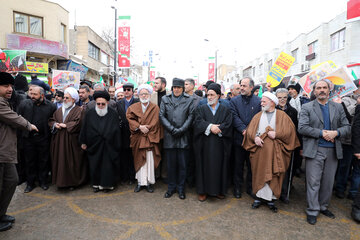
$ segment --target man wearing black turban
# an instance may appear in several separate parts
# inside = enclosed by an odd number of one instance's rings
[[[119,164],[121,143],[121,133],[118,115],[115,110],[107,106],[109,105],[110,95],[105,91],[95,91],[93,96],[96,103],[95,108],[89,109],[86,113],[80,134],[80,141],[82,149],[87,151],[88,156],[91,181],[94,192],[102,190],[106,192],[113,190],[117,181],[116,176],[119,168]]]

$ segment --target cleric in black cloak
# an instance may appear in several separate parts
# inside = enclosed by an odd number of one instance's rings
[[[194,144],[196,164],[196,185],[199,201],[206,201],[207,195],[211,196],[215,196],[221,199],[224,198],[227,191],[227,182],[228,165],[231,151],[232,137],[232,115],[229,109],[225,106],[219,103],[219,99],[221,96],[221,88],[219,84],[213,83],[209,85],[207,95],[207,104],[199,106],[195,111],[194,132]]]
[[[95,91],[93,96],[95,100],[96,104],[95,108],[89,109],[85,116],[82,128],[80,134],[80,141],[82,149],[86,150],[88,154],[90,175],[94,192],[97,192],[101,190],[108,191],[113,190],[117,180],[116,177],[118,170],[120,155],[119,157],[121,146],[121,132],[119,124],[119,119],[118,115],[114,109],[108,107],[110,96],[106,91]]]

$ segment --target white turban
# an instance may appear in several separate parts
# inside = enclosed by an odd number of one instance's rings
[[[80,101],[79,100],[79,95],[76,89],[72,87],[69,87],[65,89],[64,94],[69,94],[75,101],[76,102]]]
[[[144,89],[148,90],[149,94],[152,94],[153,90],[153,87],[151,85],[147,84],[141,84],[138,88],[138,89],[137,93],[139,94],[142,89]]]
[[[115,97],[117,97],[117,94],[120,92],[124,92],[123,89],[124,88],[120,88],[116,90],[115,93]]]
[[[268,98],[276,104],[274,105],[278,105],[278,99],[274,94],[267,91],[268,92],[263,93],[262,96],[262,97],[266,97]]]

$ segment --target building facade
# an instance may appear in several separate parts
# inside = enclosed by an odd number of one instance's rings
[[[350,65],[360,63],[360,21],[347,21],[346,16],[346,11],[328,22],[322,24],[307,34],[302,33],[292,41],[287,42],[267,53],[245,64],[231,74],[237,74],[241,78],[246,76],[250,76],[255,80],[256,84],[262,84],[266,83],[266,76],[280,53],[284,52],[293,56],[295,61],[284,79],[288,80],[293,75],[301,76],[308,72],[313,66],[326,61],[331,60],[339,67],[346,65]],[[360,72],[357,72],[358,76],[360,75]]]
[[[27,50],[27,61],[44,63],[48,63],[50,68],[57,68],[57,60],[63,60],[68,58],[69,38],[68,30],[69,18],[69,12],[59,5],[59,4],[43,0],[14,0],[10,1],[2,1],[0,11],[0,49],[6,49]]]

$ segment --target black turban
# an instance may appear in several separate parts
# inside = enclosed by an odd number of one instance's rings
[[[211,83],[208,87],[207,90],[209,90],[207,91],[212,90],[216,92],[216,94],[221,95],[221,86],[219,84],[215,83]]]
[[[14,79],[11,74],[4,72],[0,72],[0,85],[5,85],[9,84],[14,85]]]
[[[103,98],[107,100],[108,101],[110,101],[110,96],[108,92],[106,91],[95,91],[93,95],[95,101],[97,98]]]

